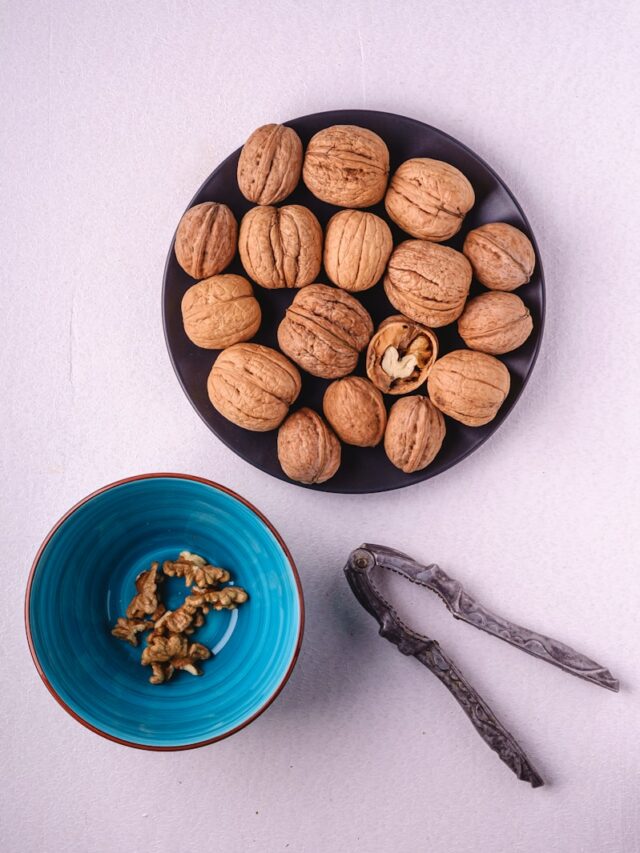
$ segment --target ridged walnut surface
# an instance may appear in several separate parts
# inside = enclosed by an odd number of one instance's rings
[[[446,414],[468,426],[475,427],[484,425],[494,418],[509,392],[510,384],[510,375],[505,365],[493,356],[483,353],[470,350],[456,350],[445,355],[435,363],[428,377],[427,384],[429,396],[434,405]]]
[[[398,399],[390,409],[384,441],[385,450],[390,461],[398,468],[406,473],[411,473],[425,468],[434,460],[442,445],[446,430],[443,416],[426,396],[415,395]]]
[[[291,194],[299,182],[302,165],[302,143],[296,132],[291,128],[276,124],[267,124],[254,131],[243,146],[238,163],[237,178],[240,190],[248,200],[261,205],[269,205],[283,200]]]
[[[494,291],[484,293],[468,301],[464,311],[458,321],[458,332],[468,347],[472,349],[495,355],[503,354],[514,350],[522,345],[528,338],[533,328],[533,323],[529,310],[519,296],[513,293]]]
[[[305,484],[321,483],[331,478],[339,468],[341,457],[341,446],[334,433],[318,413],[308,408],[303,408],[289,416],[280,429],[278,435],[278,457],[284,473],[292,479]]]
[[[366,290],[374,286],[382,276],[393,247],[393,241],[390,229],[385,221],[372,213],[358,210],[345,210],[337,213],[329,220],[326,230],[324,252],[324,265],[328,276],[332,282],[346,290],[353,292]]]
[[[463,251],[470,261],[476,278],[487,287],[494,290],[511,291],[528,282],[532,276],[535,265],[535,254],[532,244],[526,235],[518,229],[506,223],[497,222],[484,225],[469,232],[464,241]]]
[[[249,340],[256,334],[261,322],[261,310],[258,302],[253,295],[253,289],[249,281],[238,275],[229,274],[215,276],[196,283],[185,292],[181,305],[184,329],[190,340],[199,347],[210,349],[221,349],[236,343]]]
[[[348,444],[363,447],[372,447],[379,444],[384,434],[387,420],[387,414],[382,394],[368,379],[356,376],[348,376],[331,383],[324,394],[323,409],[325,416],[341,440]]]
[[[178,226],[175,241],[175,254],[180,265],[192,278],[201,279],[221,273],[230,263],[236,253],[238,229],[237,222],[232,212],[226,205],[213,202],[205,202],[189,209],[183,216]]]

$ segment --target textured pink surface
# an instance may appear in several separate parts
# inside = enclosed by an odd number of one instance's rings
[[[625,853],[639,849],[637,662],[638,351],[637,202],[639,185],[638,10],[633,3],[540,4],[536,3],[298,3],[10,2],[0,10],[2,246],[2,516],[3,638],[1,847],[9,853],[203,850],[395,853],[491,851],[502,853]],[[548,320],[542,355],[525,395],[504,427],[479,453],[440,478],[393,496],[345,497],[308,493],[255,472],[215,440],[193,413],[171,371],[160,327],[160,285],[165,252],[178,217],[200,181],[259,124],[323,109],[367,106],[413,115],[459,137],[493,165],[521,200],[539,241],[548,283]],[[308,627],[299,665],[279,701],[250,728],[220,745],[184,754],[145,754],[115,746],[84,730],[56,706],[32,668],[23,634],[21,604],[30,561],[52,521],[85,493],[120,476],[159,468],[196,473],[227,484],[258,505],[282,531],[300,568],[308,605]],[[371,538],[439,562],[491,607],[577,647],[610,667],[623,683],[618,696],[584,683],[451,620],[431,596],[400,587],[405,614],[438,638],[524,746],[550,785],[535,792],[517,782],[484,745],[437,680],[376,637],[374,622],[356,607],[339,570],[349,549]]]

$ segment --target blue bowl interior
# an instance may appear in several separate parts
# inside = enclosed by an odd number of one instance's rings
[[[268,702],[285,677],[294,658],[301,625],[300,603],[295,576],[285,553],[268,527],[241,501],[205,483],[179,478],[164,477],[131,481],[102,492],[80,506],[55,532],[38,561],[31,590],[29,613],[33,645],[44,674],[63,702],[84,720],[104,733],[135,744],[164,747],[185,746],[225,735],[251,718]],[[111,629],[135,593],[134,579],[155,560],[174,559],[182,549],[203,555],[210,563],[228,568],[234,582],[248,590],[250,600],[235,611],[210,612],[192,638],[214,650],[214,657],[202,663],[203,675],[198,678],[179,671],[169,683],[156,686],[149,684],[150,669],[139,664],[143,641],[137,649],[111,635]],[[162,599],[170,610],[177,607],[187,592],[182,579],[167,579],[162,586]]]

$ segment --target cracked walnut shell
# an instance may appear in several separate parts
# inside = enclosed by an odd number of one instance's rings
[[[494,290],[511,291],[530,281],[535,265],[535,253],[530,240],[522,231],[506,223],[496,222],[484,225],[469,232],[464,240],[463,251],[472,264],[474,275],[485,286]]]
[[[385,393],[396,395],[413,391],[426,381],[428,374],[438,355],[438,339],[432,330],[401,315],[395,315],[383,321],[368,345],[366,365],[367,374],[374,385]]]
[[[223,350],[214,363],[208,379],[208,392],[211,403],[223,416],[240,427],[255,431],[267,431],[278,427],[287,414],[290,406],[300,394],[301,378],[297,369],[284,355],[266,346],[241,342]]]
[[[186,334],[195,345],[209,349],[221,349],[236,343],[249,340],[256,334],[261,322],[261,309],[253,294],[252,286],[243,276],[227,274],[210,277],[191,286],[183,296],[181,306],[184,329]]]
[[[337,378],[351,373],[356,367],[359,354],[367,345],[373,331],[372,320],[365,308],[353,297],[342,290],[321,284],[311,284],[297,293],[278,329],[278,342],[283,352],[310,374],[325,378]]]
[[[510,352],[521,346],[528,338],[533,328],[533,324],[530,312],[520,297],[513,293],[493,291],[482,294],[468,301],[464,311],[458,321],[458,331],[461,337],[469,348],[494,355]]]
[[[326,230],[324,252],[324,266],[330,280],[339,287],[352,292],[362,291],[370,288],[378,282],[382,276],[393,247],[393,241],[390,229],[385,221],[372,213],[358,210],[347,210],[336,213],[329,221]]]
[[[313,213],[305,207],[298,205],[290,205],[279,208],[268,206],[252,208],[242,219],[239,237],[239,252],[244,269],[252,279],[265,288],[299,288],[309,284],[315,280],[321,268],[323,238],[321,226]]]
[[[484,425],[493,420],[509,392],[510,384],[509,371],[503,363],[491,355],[470,350],[456,350],[445,355],[434,364],[427,381],[429,397],[436,407],[454,419],[468,426],[475,427]]]
[[[213,202],[205,202],[189,209],[183,216],[178,226],[175,239],[175,254],[180,265],[192,278],[199,279],[207,278],[223,271],[230,263],[236,253],[238,229],[237,222],[232,212],[226,205]]]
[[[422,240],[407,240],[397,246],[390,258],[384,281],[385,293],[394,307],[407,317],[423,325],[434,328],[446,325],[457,319],[462,312],[468,295],[472,277],[471,266],[463,254],[451,248]]]
[[[475,202],[474,190],[467,178],[455,167],[445,162],[427,158],[415,158],[404,162],[393,175],[384,200],[387,213],[398,226],[414,237],[439,242],[449,239],[459,231],[465,216]]]
[[[332,430],[316,412],[308,408],[303,408],[288,417],[279,430],[277,444],[279,461],[284,472],[289,478],[305,484],[323,483],[334,475],[339,467],[341,459],[341,445]]]
[[[303,165],[303,181],[312,194],[323,201],[342,207],[359,208],[368,207],[381,201],[385,193],[389,170],[389,154],[387,146],[377,134],[367,129],[350,125],[337,125],[319,131],[311,139],[307,147]]]
[[[401,398],[391,406],[384,441],[385,451],[392,464],[406,473],[412,473],[423,469],[431,463],[438,453],[444,440],[446,429],[443,416],[427,397],[418,395]]]
[[[363,447],[373,447],[379,444],[384,434],[387,418],[383,397],[379,390],[367,379],[356,376],[348,376],[331,383],[324,394],[323,405],[324,415],[341,440],[348,444]]]
[[[302,143],[297,133],[291,128],[277,124],[267,124],[256,129],[247,140],[243,147],[238,161],[237,176],[238,185],[242,193],[248,200],[261,205],[270,205],[283,200],[294,191],[299,181],[302,165]]]

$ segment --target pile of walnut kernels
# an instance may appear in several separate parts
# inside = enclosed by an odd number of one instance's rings
[[[160,575],[157,561],[151,564],[150,570],[141,573],[135,581],[136,594],[127,608],[125,617],[120,617],[112,631],[114,636],[137,647],[139,634],[148,633],[146,645],[141,654],[141,665],[151,667],[152,674],[148,680],[153,684],[160,684],[171,679],[176,670],[182,670],[194,675],[201,675],[197,662],[210,658],[211,653],[207,647],[189,639],[195,630],[203,625],[209,610],[232,609],[248,600],[247,592],[240,587],[230,586],[220,588],[220,584],[228,582],[231,578],[228,571],[208,564],[201,556],[185,551],[180,553],[177,561],[164,561]],[[160,600],[159,586],[164,576],[184,578],[186,586],[190,588],[190,593],[175,611],[168,611]]]
[[[221,350],[208,377],[209,399],[222,415],[244,429],[259,431],[278,429],[278,457],[286,476],[306,484],[325,482],[339,470],[342,443],[365,447],[383,443],[389,460],[407,474],[427,467],[439,452],[447,430],[443,414],[473,428],[492,421],[509,392],[510,377],[507,367],[495,357],[520,347],[532,331],[531,313],[513,291],[530,280],[536,260],[528,236],[507,223],[488,223],[467,233],[462,252],[441,244],[455,235],[475,201],[473,186],[457,168],[445,162],[420,157],[403,162],[389,180],[389,153],[385,142],[372,131],[354,126],[332,126],[313,135],[304,154],[301,140],[292,128],[271,124],[257,129],[244,144],[238,164],[238,188],[256,206],[247,212],[239,226],[227,205],[207,201],[188,210],[178,226],[175,243],[176,258],[185,271],[199,281],[187,290],[181,303],[185,333],[196,346]],[[261,311],[248,278],[223,273],[238,249],[246,275],[260,287],[299,289],[278,328],[279,351],[249,342],[261,325]],[[328,221],[325,234],[312,211],[300,205],[274,206],[294,191],[301,177],[309,191],[320,200],[343,208]],[[307,407],[288,414],[301,389],[300,368],[311,375],[333,380],[323,397],[323,416]],[[386,295],[397,312],[374,329],[370,315],[353,294],[375,287],[382,278]],[[467,346],[438,358],[437,329],[457,321],[458,333]],[[383,200],[389,218],[412,237],[394,246],[390,228],[382,218],[363,209]],[[360,353],[366,349],[366,378],[353,375]],[[488,290],[468,300],[472,275]],[[316,282],[322,264],[334,287]],[[401,395],[387,413],[383,395]],[[413,393],[426,384],[427,394]]]

